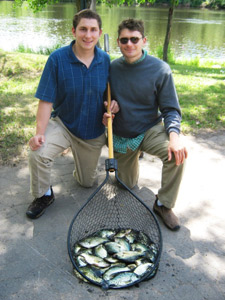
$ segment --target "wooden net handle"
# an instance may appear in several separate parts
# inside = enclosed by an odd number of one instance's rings
[[[107,89],[107,103],[108,101],[107,109],[107,113],[110,114],[110,118],[108,118],[108,141],[109,155],[109,159],[113,159],[114,158],[113,145],[113,138],[112,131],[113,133],[112,126],[112,114],[110,109],[111,103],[111,94],[110,85],[108,82]]]

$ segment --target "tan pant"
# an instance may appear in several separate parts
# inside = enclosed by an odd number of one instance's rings
[[[45,133],[45,142],[42,147],[35,151],[30,151],[29,154],[30,182],[30,190],[32,195],[36,198],[43,196],[47,191],[51,183],[50,182],[51,169],[55,158],[67,148],[71,147],[75,163],[74,177],[75,177],[79,184],[85,187],[91,187],[94,183],[96,175],[96,170],[99,157],[101,153],[102,146],[105,145],[105,133],[96,139],[86,140],[80,139],[73,135],[63,124],[59,118],[55,118],[50,120]]]
[[[184,169],[184,164],[178,166],[175,164],[175,160],[174,155],[172,160],[168,162],[168,136],[165,131],[164,126],[160,123],[155,126],[147,131],[143,140],[140,146],[134,151],[128,150],[126,154],[115,152],[115,157],[118,162],[118,176],[128,187],[133,188],[137,184],[139,176],[139,156],[141,151],[145,152],[152,155],[159,157],[162,161],[163,165],[162,170],[161,187],[158,192],[158,197],[161,203],[168,208],[173,208],[175,205]]]

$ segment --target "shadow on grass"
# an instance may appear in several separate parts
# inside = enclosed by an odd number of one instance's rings
[[[189,66],[180,64],[176,64],[171,66],[173,73],[183,75],[191,75],[195,77],[202,77],[203,73],[205,77],[209,77],[213,79],[220,80],[224,80],[225,78],[225,68],[217,68],[199,67]]]

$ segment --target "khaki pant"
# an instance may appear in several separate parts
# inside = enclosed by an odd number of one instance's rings
[[[137,184],[139,176],[139,156],[141,151],[145,152],[152,155],[159,157],[162,161],[163,165],[162,170],[161,187],[158,192],[158,197],[161,203],[168,208],[173,208],[175,204],[177,197],[184,169],[184,164],[178,166],[175,164],[175,160],[174,155],[171,161],[168,161],[168,136],[165,131],[164,126],[160,123],[155,126],[147,131],[143,140],[140,146],[134,151],[128,150],[126,154],[115,152],[115,157],[118,162],[118,176],[129,188],[133,188]]]
[[[82,140],[73,135],[63,124],[59,118],[55,118],[50,120],[45,133],[45,142],[42,147],[35,151],[30,151],[29,154],[30,182],[30,186],[31,194],[36,198],[43,196],[47,191],[51,183],[50,182],[51,169],[55,158],[66,149],[70,147],[74,158],[75,164],[74,176],[80,185],[87,187],[91,187],[94,183],[96,175],[96,170],[99,157],[101,153],[102,146],[105,145],[105,134],[104,134],[97,138],[89,140]]]

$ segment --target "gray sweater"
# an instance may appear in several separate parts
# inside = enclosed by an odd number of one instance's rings
[[[117,114],[113,122],[113,130],[116,135],[127,138],[133,138],[145,132],[163,119],[167,133],[174,131],[180,133],[181,112],[176,91],[174,84],[171,70],[168,64],[148,54],[143,60],[135,64],[130,64],[125,61],[123,57],[115,60],[111,63],[110,72],[110,79],[112,99],[117,100],[120,106],[120,110]]]

